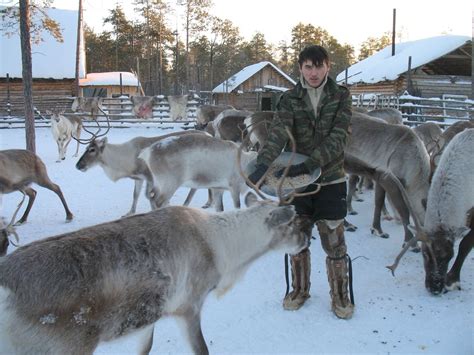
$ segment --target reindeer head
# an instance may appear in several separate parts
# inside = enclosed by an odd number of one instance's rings
[[[307,234],[303,233],[295,224],[296,212],[293,205],[282,205],[275,201],[267,200],[258,200],[256,195],[249,191],[245,197],[245,203],[247,207],[253,209],[252,215],[263,221],[266,228],[265,233],[271,235],[270,248],[274,250],[282,250],[287,253],[296,254],[309,246],[309,239]]]
[[[464,227],[453,230],[438,229],[428,235],[429,243],[423,243],[422,249],[425,273],[425,286],[429,292],[435,295],[442,293],[444,291],[445,287],[446,278],[450,261],[454,255],[454,241],[458,238],[463,238],[471,229]]]
[[[65,111],[66,110],[61,110],[53,109],[52,111],[48,110],[46,110],[46,113],[51,116],[51,123],[59,123],[61,120]]]
[[[101,155],[107,143],[107,139],[106,137],[102,139],[94,139],[90,142],[85,151],[76,164],[77,169],[84,172],[88,169],[94,166],[99,163]]]

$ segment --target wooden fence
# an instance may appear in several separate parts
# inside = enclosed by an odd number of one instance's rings
[[[442,126],[447,126],[459,120],[474,120],[474,100],[467,99],[467,96],[446,94],[441,98],[425,98],[417,97],[406,94],[399,96],[371,94],[352,95],[353,102],[353,106],[364,107],[371,109],[387,107],[392,107],[401,111],[404,119],[404,123],[408,125],[416,125],[423,122],[432,121]]]
[[[125,126],[130,123],[146,123],[152,125],[156,124],[171,123],[176,122],[171,120],[170,115],[170,107],[166,96],[156,96],[152,112],[152,118],[148,119],[142,119],[136,118],[133,112],[133,105],[129,97],[123,96],[116,98],[102,98],[101,108],[103,112],[98,115],[98,122],[106,121],[107,119],[111,121],[112,126]],[[3,115],[5,116],[0,116],[0,128],[8,128],[24,126],[24,117]],[[197,100],[193,99],[187,101],[187,114],[185,118],[178,121],[187,124],[195,122],[197,109],[201,103]],[[64,116],[79,116],[87,120],[90,119],[90,115],[86,113],[76,113],[72,112],[71,107],[74,97],[62,97],[61,103],[66,100],[67,104],[62,106],[65,110]],[[37,126],[49,125],[49,117],[45,111],[40,111],[35,108],[35,118]],[[57,107],[51,102],[51,108]]]

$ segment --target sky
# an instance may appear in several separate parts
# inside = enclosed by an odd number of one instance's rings
[[[228,19],[238,26],[243,37],[248,41],[257,32],[263,33],[268,42],[275,44],[282,40],[290,41],[291,29],[300,22],[321,27],[326,30],[341,43],[347,43],[357,48],[369,37],[378,37],[392,30],[393,9],[396,8],[396,31],[401,33],[397,41],[415,40],[447,33],[451,34],[472,36],[473,9],[471,0],[452,0],[446,3],[433,2],[432,0],[410,0],[382,1],[378,0],[338,1],[294,0],[290,1],[272,0],[240,0],[233,2],[226,0],[213,0],[212,14],[224,19]],[[84,16],[86,23],[98,31],[102,30],[102,20],[117,3],[122,4],[126,12],[131,14],[133,10],[132,1],[122,0],[84,0]],[[54,5],[61,8],[75,8],[77,2],[69,0],[55,0]],[[176,21],[181,22],[177,15],[170,26],[176,27]]]
[[[325,257],[315,228],[311,248],[311,297],[301,309],[295,312],[283,311],[281,303],[285,290],[283,253],[272,252],[257,259],[233,288],[221,297],[209,293],[202,311],[202,323],[203,333],[211,354],[422,354],[426,355],[443,354],[470,355],[474,353],[474,251],[466,258],[461,275],[462,290],[449,292],[439,296],[432,296],[424,289],[424,271],[421,253],[408,252],[401,261],[394,278],[384,266],[392,264],[402,245],[403,227],[394,221],[382,221],[383,230],[391,235],[387,240],[370,235],[373,200],[373,191],[363,191],[364,202],[353,202],[354,209],[360,213],[347,219],[359,227],[356,232],[345,234],[349,254],[352,258],[354,293],[356,307],[354,317],[347,321],[337,319],[330,310],[329,288],[325,268]],[[133,182],[127,178],[113,183],[99,166],[82,173],[74,167],[79,158],[74,158],[75,142],[71,143],[64,161],[56,163],[57,151],[50,129],[36,127],[36,151],[46,165],[50,178],[60,186],[74,217],[73,221],[66,223],[64,210],[55,194],[36,185],[37,195],[27,223],[16,228],[22,245],[44,238],[119,218],[129,210],[132,198]],[[175,318],[165,318],[156,322],[154,341],[151,354],[179,354],[190,353],[191,349]],[[135,124],[130,128],[112,128],[107,135],[109,143],[121,143],[137,136],[151,136],[165,134],[183,128],[183,125],[151,124]],[[113,342],[100,344],[94,355],[137,354],[137,337],[132,335]],[[8,125],[8,120],[0,120],[0,150],[24,147],[24,129],[1,129]],[[9,220],[22,195],[16,192],[3,196],[3,207],[0,214]],[[207,198],[207,190],[198,190],[190,206],[200,208]],[[189,189],[179,188],[170,203],[177,206],[183,202]],[[150,211],[142,192],[137,209],[138,213]],[[233,209],[230,194],[224,193],[225,210]],[[8,253],[13,253],[16,247],[10,246]],[[0,324],[5,313],[0,312]],[[81,146],[79,156],[86,148]],[[43,120],[38,125],[47,126]],[[3,344],[0,340],[0,354]]]

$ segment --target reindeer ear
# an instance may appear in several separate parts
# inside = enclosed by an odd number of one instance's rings
[[[273,226],[277,226],[282,224],[286,224],[290,222],[295,217],[296,213],[293,206],[292,205],[289,205],[285,206],[280,206],[275,208],[270,214],[269,224]]]
[[[250,192],[248,192],[245,197],[245,205],[248,207],[250,207],[256,204],[257,204],[258,200],[256,195],[254,193]]]
[[[107,142],[107,137],[102,138],[104,139],[97,140],[95,141],[98,148],[101,152],[102,152],[105,147],[105,146]]]

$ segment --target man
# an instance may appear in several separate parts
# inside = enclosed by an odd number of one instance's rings
[[[327,255],[326,262],[333,311],[338,318],[349,319],[353,315],[354,305],[348,294],[349,280],[349,259],[344,237],[344,219],[347,213],[345,172],[343,167],[345,147],[350,133],[351,99],[349,91],[344,87],[337,85],[328,75],[330,64],[328,53],[322,46],[312,45],[303,49],[299,56],[300,79],[295,88],[284,93],[277,106],[277,110],[283,114],[276,114],[270,130],[267,142],[258,155],[256,169],[248,178],[255,184],[284,148],[290,150],[289,137],[284,127],[288,127],[295,139],[297,152],[308,156],[307,160],[302,163],[291,166],[287,177],[292,177],[309,173],[321,167],[321,176],[317,181],[322,187],[318,193],[307,196],[295,198],[293,202],[298,213],[297,220],[302,232],[311,237],[313,223],[317,224],[322,246]],[[283,299],[283,307],[288,310],[298,310],[310,296],[310,248],[291,256],[292,282],[292,291]],[[314,191],[316,185],[310,185],[305,192]]]

